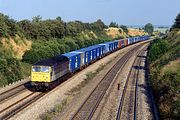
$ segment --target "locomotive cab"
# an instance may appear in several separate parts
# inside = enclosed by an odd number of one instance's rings
[[[31,75],[31,81],[34,82],[51,82],[51,80],[52,68],[49,66],[32,66]]]

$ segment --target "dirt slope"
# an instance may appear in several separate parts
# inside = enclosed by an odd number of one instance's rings
[[[141,35],[139,36],[144,35],[147,34],[142,30],[132,28],[128,28],[128,35],[132,36],[136,36]]]
[[[19,37],[17,36],[14,38],[4,38],[1,40],[2,46],[3,47],[7,50],[8,50],[12,51],[13,56],[18,59],[22,59],[22,57],[26,51],[30,49],[32,44],[32,41],[27,40]]]
[[[111,38],[115,38],[124,37],[122,38],[126,37],[126,33],[120,28],[117,28],[111,27],[107,29],[106,30],[105,28],[106,32],[107,35],[113,37]]]

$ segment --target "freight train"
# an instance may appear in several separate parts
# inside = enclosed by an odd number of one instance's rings
[[[132,44],[140,41],[144,41],[149,39],[150,37],[146,35],[147,36],[133,37],[125,39],[116,40],[95,45],[66,53],[64,54],[58,55],[54,57],[44,60],[38,62],[33,65],[32,64],[31,75],[31,84],[34,88],[38,90],[41,89],[49,90],[55,87],[70,75],[74,74],[76,71],[80,70],[85,67],[92,63],[108,54]]]

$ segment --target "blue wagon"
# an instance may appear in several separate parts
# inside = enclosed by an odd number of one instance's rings
[[[78,69],[80,69],[81,65],[81,54],[80,53],[68,52],[70,53],[66,53],[62,55],[65,56],[69,59],[69,68],[70,72],[74,72]]]
[[[114,41],[108,42],[100,44],[98,45],[104,45],[104,51],[103,49],[104,53],[106,53],[111,52],[117,49],[118,49],[118,42],[120,41],[116,40]]]
[[[110,44],[110,50],[113,51],[117,49],[118,49],[118,41],[114,40],[116,41],[111,41]]]
[[[104,46],[103,49],[103,54],[110,52],[109,51],[109,44],[107,43],[101,43],[103,44],[99,44],[97,45]]]
[[[120,41],[114,40],[116,41],[112,41],[114,45],[114,50],[118,49],[118,42]]]
[[[103,50],[105,46],[103,45],[93,45],[95,46],[86,47],[88,48],[83,48],[79,50],[73,52],[81,52],[82,54],[81,58],[83,61],[82,60],[82,65],[87,64],[88,64],[98,58],[101,57],[102,53],[103,55]]]
[[[129,45],[133,43],[133,38],[131,37],[129,38],[128,39],[128,45]]]
[[[99,58],[103,56],[105,47],[105,45],[93,45],[95,46],[91,46],[95,48],[93,52],[94,52],[93,55],[93,59]]]

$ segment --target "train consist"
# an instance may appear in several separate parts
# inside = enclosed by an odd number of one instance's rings
[[[47,90],[51,89],[56,86],[60,83],[70,75],[71,75],[77,71],[87,66],[97,60],[103,57],[108,54],[132,44],[140,41],[144,41],[149,39],[149,36],[142,36],[138,37],[133,37],[125,39],[116,40],[109,42],[104,43],[95,45],[85,48],[79,49],[81,50],[71,51],[71,52],[60,55],[41,61],[38,62],[32,66],[31,75],[31,85],[37,89],[43,89]]]

